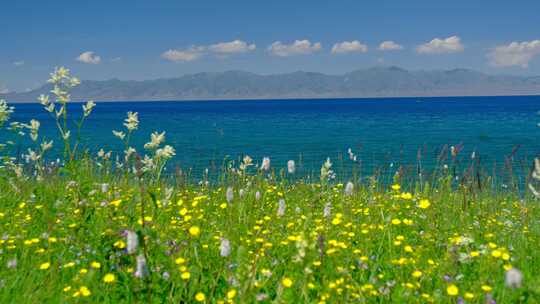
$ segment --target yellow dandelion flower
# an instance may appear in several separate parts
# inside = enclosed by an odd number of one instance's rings
[[[126,246],[125,242],[123,240],[119,240],[117,241],[112,245],[115,247],[120,249],[124,249]]]
[[[85,297],[87,297],[91,295],[91,291],[85,286],[81,286],[79,289],[80,294]]]
[[[200,292],[199,292],[195,295],[195,299],[197,302],[201,302],[205,301],[206,297],[204,293]]]
[[[181,257],[178,257],[175,261],[176,264],[179,265],[183,264],[185,263],[185,259]]]
[[[101,268],[101,264],[99,262],[95,261],[91,263],[91,267],[95,269],[97,269]]]
[[[190,273],[186,271],[187,272],[183,272],[181,275],[181,278],[184,280],[189,280],[191,276],[191,274]]]
[[[108,283],[112,283],[116,280],[116,276],[115,275],[111,273],[107,273],[103,278],[103,282]]]
[[[448,286],[446,292],[447,290],[447,294],[451,296],[455,296],[459,294],[459,290],[457,286],[453,284],[452,284]]]
[[[48,262],[44,262],[46,263],[42,263],[39,267],[40,270],[46,270],[50,268],[50,263]]]
[[[466,292],[464,295],[464,298],[467,299],[472,299],[476,296],[474,294],[470,292]]]
[[[284,287],[288,288],[292,286],[293,285],[293,281],[289,278],[288,277],[284,277],[281,282]]]
[[[422,209],[426,209],[430,207],[431,204],[430,203],[428,199],[424,199],[420,200],[420,201],[418,205],[418,207]]]
[[[491,254],[493,257],[497,258],[501,257],[502,253],[500,250],[495,249],[495,250],[492,251]]]
[[[481,288],[484,292],[488,292],[492,291],[492,287],[488,285],[482,285]]]
[[[413,277],[416,278],[420,278],[422,276],[422,272],[418,270],[415,270],[412,274]]]
[[[193,226],[189,228],[189,234],[195,237],[199,236],[200,234],[200,228],[197,226]]]
[[[227,297],[230,301],[231,300],[236,296],[237,292],[235,289],[231,289],[231,290],[227,292]]]

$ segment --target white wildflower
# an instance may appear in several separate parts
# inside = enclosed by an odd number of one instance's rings
[[[268,157],[264,157],[260,168],[262,169],[260,170],[268,171],[270,168],[270,158]]]
[[[520,270],[519,270],[515,268],[511,268],[506,272],[505,277],[505,285],[510,288],[520,288],[522,283],[523,276]]]
[[[232,187],[228,187],[226,191],[226,199],[228,203],[231,203],[232,202],[234,197],[234,193]]]
[[[86,103],[86,104],[82,106],[83,110],[83,113],[84,117],[88,117],[91,113],[96,104],[95,103],[95,102],[91,100]]]
[[[280,199],[278,203],[278,205],[277,216],[280,217],[284,215],[285,213],[286,208],[286,204],[284,199]]]
[[[239,196],[240,198],[244,197],[245,193],[245,190],[244,189],[240,189],[239,192]]]
[[[63,137],[64,140],[68,140],[70,137],[70,133],[71,135],[70,131],[66,131],[68,132],[64,132],[62,137]]]
[[[124,121],[124,125],[129,131],[133,131],[137,129],[139,124],[138,115],[138,113],[136,112],[129,112],[127,113],[127,117]]]
[[[230,255],[231,249],[230,242],[229,240],[225,238],[221,238],[220,249],[220,254],[222,257],[226,257]]]
[[[261,199],[261,194],[258,190],[255,194],[255,200],[258,201]]]
[[[328,180],[333,179],[335,178],[335,174],[333,170],[330,168],[332,168],[332,164],[330,158],[327,158],[327,159],[321,168],[321,172],[320,176],[321,180],[325,181]]]
[[[248,167],[253,165],[252,160],[253,159],[249,156],[247,155],[243,157],[243,160],[241,164],[240,165],[240,170],[245,171]]]
[[[153,132],[151,135],[151,141],[145,144],[144,147],[144,148],[148,150],[152,150],[158,148],[161,143],[165,140],[165,132],[160,133],[156,132]]]
[[[36,141],[38,137],[38,134],[40,126],[40,122],[34,119],[32,119],[27,127],[30,131],[30,136],[32,140],[32,141]]]
[[[136,270],[134,274],[135,277],[139,278],[143,278],[147,276],[148,274],[148,269],[147,265],[146,260],[143,254],[139,254],[136,259]]]
[[[47,95],[42,94],[38,97],[38,101],[41,102],[39,103],[45,107],[49,106],[50,104],[50,97]]]
[[[327,202],[324,207],[323,211],[323,215],[325,218],[329,218],[331,215],[331,211],[332,205],[331,207],[331,202]]]
[[[103,193],[107,193],[109,190],[109,184],[107,183],[102,183],[101,186],[101,192]]]
[[[142,171],[145,172],[151,171],[155,169],[156,167],[154,160],[146,155],[145,155],[141,162],[143,164]]]
[[[53,142],[52,140],[48,142],[46,141],[42,142],[41,145],[41,150],[44,152],[51,149],[53,146]]]
[[[129,230],[127,230],[126,233],[126,239],[127,247],[126,245],[127,252],[128,254],[132,254],[136,252],[138,247],[139,242],[138,240],[138,236],[136,232]]]
[[[119,131],[113,130],[112,132],[114,136],[120,139],[121,140],[123,140],[125,137],[125,133],[121,131]]]
[[[10,116],[14,109],[13,107],[8,106],[7,102],[4,100],[0,100],[0,127],[2,127],[4,123],[8,121]]]
[[[177,154],[175,154],[175,150],[172,146],[168,145],[164,146],[164,147],[157,150],[156,151],[156,158],[161,159],[169,159]]]
[[[287,164],[288,172],[290,174],[294,174],[296,170],[295,161],[293,160],[289,160]]]
[[[350,196],[353,194],[354,189],[354,185],[353,183],[349,181],[346,185],[344,192],[345,192],[345,195]]]

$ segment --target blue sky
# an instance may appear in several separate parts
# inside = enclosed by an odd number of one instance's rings
[[[206,71],[243,70],[266,74],[303,70],[335,74],[380,65],[395,65],[410,69],[434,69],[471,68],[489,73],[527,75],[540,75],[540,1],[475,0],[432,1],[361,1],[357,0],[311,1],[265,1],[149,0],[39,1],[18,0],[4,2],[0,11],[0,91],[20,91],[36,87],[43,83],[54,66],[66,66],[83,79],[153,79]],[[378,48],[383,41],[387,41],[383,50]]]

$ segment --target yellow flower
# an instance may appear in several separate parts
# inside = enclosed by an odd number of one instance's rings
[[[103,281],[106,283],[113,283],[116,279],[115,275],[111,273],[106,274],[103,278]]]
[[[120,207],[118,206],[120,205],[122,201],[121,199],[116,199],[118,200],[114,200],[110,202],[110,204],[116,207]]]
[[[418,278],[422,276],[422,272],[418,270],[415,270],[412,274],[412,275],[414,278]]]
[[[284,277],[281,282],[284,287],[288,288],[292,286],[293,285],[293,281],[289,278],[288,277]]]
[[[39,266],[40,271],[41,270],[46,270],[50,268],[50,263],[48,262],[46,262],[42,264]]]
[[[193,226],[189,228],[189,234],[195,237],[199,236],[200,234],[200,228],[197,226]]]
[[[451,296],[455,296],[458,295],[459,291],[458,287],[456,285],[452,284],[447,287],[447,294]]]
[[[401,224],[401,220],[396,218],[397,219],[392,219],[391,223],[394,225],[399,225]]]
[[[190,273],[186,271],[187,272],[183,272],[181,275],[181,278],[184,280],[189,280],[191,276],[191,274]]]
[[[227,292],[227,298],[231,300],[232,299],[236,296],[237,293],[235,289],[231,289],[231,290]]]
[[[125,242],[121,240],[116,241],[113,245],[115,247],[120,249],[124,249],[126,246]]]
[[[497,250],[493,250],[491,254],[493,257],[497,258],[501,257],[502,253],[501,251],[496,249]]]
[[[464,294],[465,299],[473,299],[475,296],[473,293],[467,292]]]
[[[206,298],[204,293],[200,292],[199,292],[195,295],[195,299],[197,302],[201,302],[205,301]]]
[[[431,204],[430,203],[428,199],[423,199],[421,200],[420,201],[418,207],[422,209],[426,209],[429,208]]]
[[[176,259],[175,262],[177,265],[181,265],[181,264],[185,263],[185,259],[181,257],[180,257]]]
[[[492,289],[493,288],[487,285],[482,285],[481,288],[484,292],[490,292]]]
[[[412,198],[412,194],[409,192],[405,192],[401,194],[401,198],[407,200],[413,199]]]
[[[397,191],[401,189],[401,186],[398,184],[394,184],[390,187],[394,190]]]
[[[85,286],[81,286],[79,290],[80,294],[85,297],[87,297],[91,295],[91,291]]]
[[[470,256],[472,257],[476,257],[480,255],[480,252],[476,251],[472,251],[471,253],[470,251]]]
[[[102,266],[101,265],[99,262],[95,261],[91,263],[91,267],[97,269],[98,269]]]

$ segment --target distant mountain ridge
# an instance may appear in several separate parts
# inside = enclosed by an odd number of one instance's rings
[[[294,98],[343,98],[366,97],[402,97],[504,95],[540,95],[540,76],[531,77],[517,76],[494,76],[472,70],[464,69],[421,71],[410,71],[394,66],[390,67],[377,67],[353,71],[342,75],[330,75],[313,72],[298,72],[269,75],[263,75],[242,71],[210,72],[191,74],[174,78],[138,81],[113,79],[101,81],[86,80],[72,91],[72,100],[121,101],[171,100],[257,99]],[[48,93],[51,89],[50,85],[45,85],[29,92],[4,94],[0,97],[9,101],[35,101],[40,94]]]

